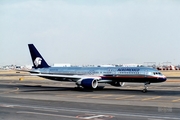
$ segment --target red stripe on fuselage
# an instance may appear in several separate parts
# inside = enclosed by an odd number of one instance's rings
[[[157,79],[162,77],[151,76],[147,76],[141,75],[143,76],[99,76],[102,78],[157,78]]]

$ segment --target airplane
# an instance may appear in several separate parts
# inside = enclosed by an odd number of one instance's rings
[[[33,44],[28,44],[29,49],[33,64],[33,67],[31,71],[30,70],[31,75],[35,75],[44,78],[57,81],[61,81],[74,82],[77,86],[78,87],[82,87],[85,89],[93,89],[91,90],[98,88],[98,84],[101,83],[106,83],[116,87],[120,87],[124,86],[125,82],[136,83],[144,83],[144,88],[141,92],[147,92],[148,86],[152,83],[157,83],[166,81],[166,76],[164,76],[161,72],[156,69],[155,69],[148,67],[57,67],[49,66],[45,60]]]

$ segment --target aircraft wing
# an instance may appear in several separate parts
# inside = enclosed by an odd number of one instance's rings
[[[79,75],[65,75],[51,74],[44,74],[38,73],[40,74],[30,74],[36,76],[37,76],[48,79],[59,81],[66,81],[75,82],[87,79],[96,79],[98,83],[109,83],[113,81],[111,80],[103,80],[102,81],[101,76],[93,76]]]

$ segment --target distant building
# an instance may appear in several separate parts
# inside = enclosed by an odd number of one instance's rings
[[[143,67],[143,64],[122,64],[122,67]]]
[[[52,65],[55,67],[71,67],[71,64],[65,63],[66,64],[62,63],[56,63]]]
[[[32,69],[32,65],[26,65],[22,67],[25,69]]]
[[[103,64],[105,65],[99,65],[96,67],[115,67],[115,65],[107,64]]]

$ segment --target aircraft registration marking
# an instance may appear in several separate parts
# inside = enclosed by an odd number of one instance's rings
[[[153,100],[161,98],[161,96],[156,96],[158,97],[147,98],[140,100],[142,101]]]

